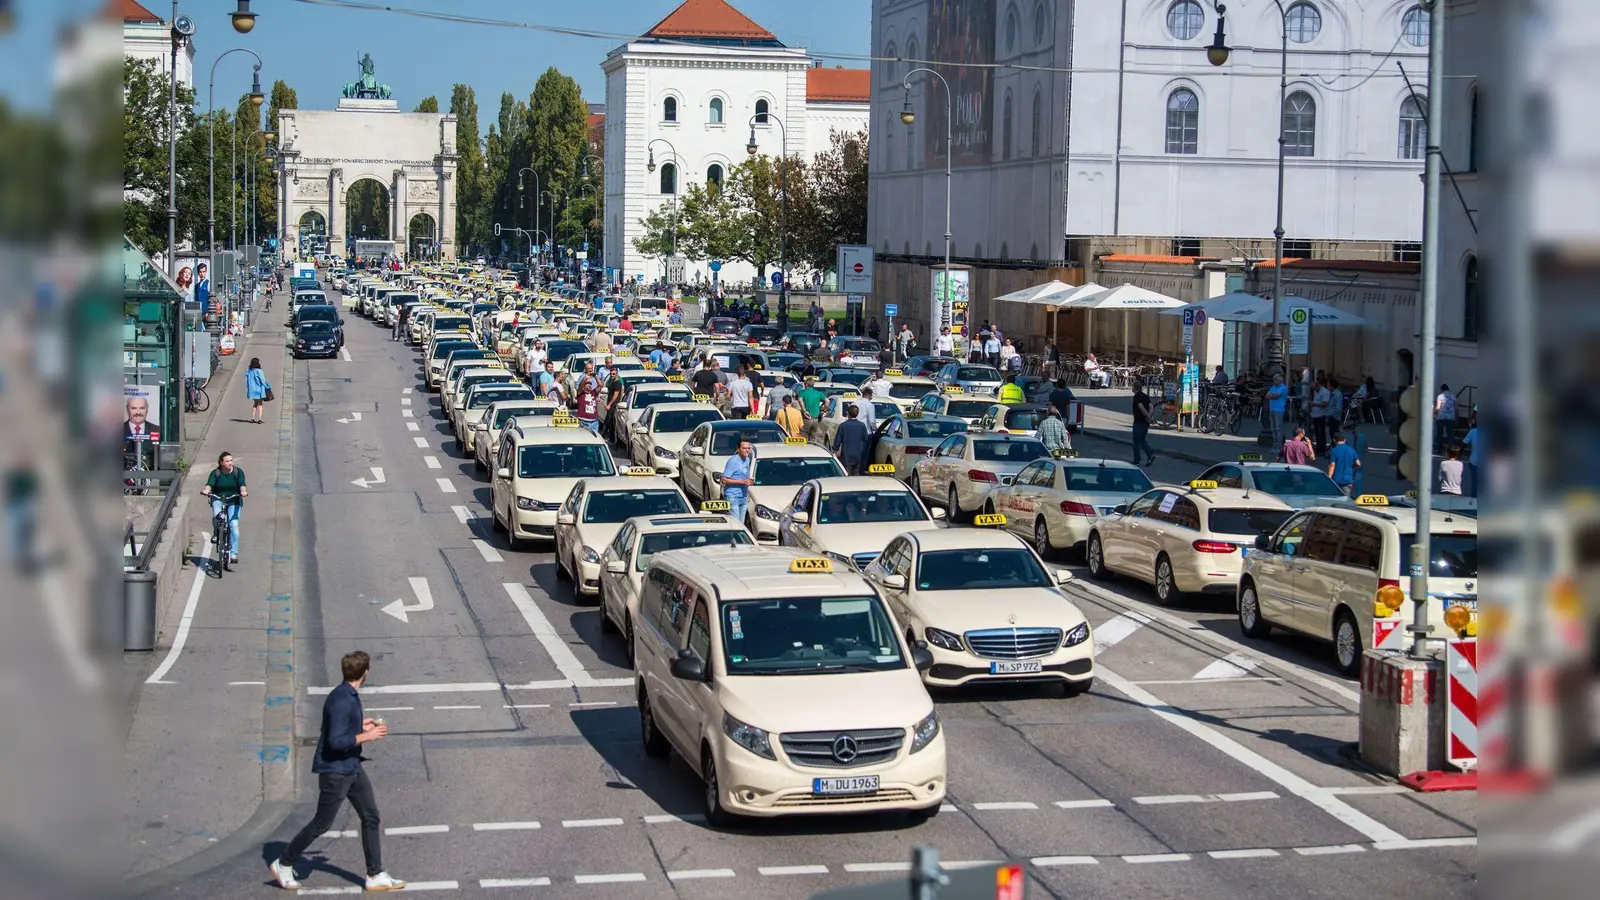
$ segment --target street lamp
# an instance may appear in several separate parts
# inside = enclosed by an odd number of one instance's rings
[[[1231,51],[1225,41],[1225,5],[1217,2],[1216,7],[1218,19],[1213,41],[1206,49],[1207,61],[1215,67],[1220,67],[1228,61]]]
[[[937,78],[944,88],[947,102],[945,158],[945,213],[943,287],[939,301],[939,327],[953,327],[952,303],[950,277],[952,231],[951,227],[953,99],[948,83],[944,77],[931,68],[919,67],[908,72],[903,82],[904,93],[904,104],[900,116],[902,122],[908,126],[914,123],[915,115],[910,96],[912,75],[923,72]]]
[[[550,255],[547,264],[554,265],[554,255],[555,249],[554,236],[557,232],[556,223],[556,203],[558,198],[562,197],[564,193],[560,188],[552,187],[551,189],[540,192],[540,199],[542,203],[547,197],[551,208],[551,216],[549,220],[550,228],[545,234],[545,238],[549,245]]]
[[[256,14],[250,10],[250,0],[238,0],[237,8],[230,17],[233,28],[240,34],[246,34],[252,31],[255,24]]]
[[[589,169],[589,161],[593,160],[603,168],[604,163],[601,158],[593,154],[586,154],[583,158],[583,164],[581,179],[584,183],[589,183],[591,177]],[[604,213],[605,193],[603,189],[597,189],[596,194],[597,205],[596,217],[601,220],[601,226],[602,244],[604,239]],[[604,262],[603,256],[601,260],[603,266]]]
[[[536,193],[540,193],[540,185],[538,173],[530,167],[524,167],[518,170],[519,179],[518,186],[519,193],[525,193],[526,187],[523,178],[523,173],[527,173],[533,176],[535,183],[535,189]],[[535,214],[535,230],[538,231],[540,223],[539,210],[536,203]],[[525,196],[519,200],[525,202]],[[537,253],[535,257],[537,260]]]
[[[788,322],[788,290],[789,284],[787,260],[787,241],[786,226],[787,204],[786,173],[788,160],[786,149],[787,142],[786,127],[780,118],[770,113],[752,115],[749,121],[750,132],[746,147],[747,155],[754,157],[758,150],[755,130],[758,118],[763,125],[775,121],[780,130],[780,153],[778,169],[780,194],[779,247],[779,269],[781,276],[778,311],[779,326],[786,329]]]
[[[658,137],[650,140],[647,144],[647,172],[654,174],[657,168],[653,154],[653,144],[657,142],[665,144],[671,152],[675,171],[674,175],[672,209],[672,256],[676,258],[677,252],[679,222],[677,212],[677,197],[679,185],[679,181],[682,177],[681,166],[677,164],[680,158],[673,144],[667,139]]]
[[[211,66],[208,87],[208,123],[209,127],[208,174],[208,274],[214,277],[216,273],[215,242],[215,121],[214,102],[215,72],[218,64],[231,53],[244,52],[256,58],[250,102],[258,108],[264,99],[260,90],[259,72],[263,61],[254,51],[244,48],[234,48],[221,53]],[[225,329],[229,320],[225,317],[223,321]]]

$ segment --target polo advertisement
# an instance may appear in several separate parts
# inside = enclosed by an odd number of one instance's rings
[[[935,67],[948,81],[954,114],[951,136],[954,167],[986,165],[991,159],[992,127],[992,102],[995,54],[996,0],[931,0],[926,56],[931,59],[957,61]],[[921,74],[915,77],[926,80],[922,89],[928,126],[924,130],[925,160],[929,167],[942,165],[946,110],[942,89],[928,76]]]

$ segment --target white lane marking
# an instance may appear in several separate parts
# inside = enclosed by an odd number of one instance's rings
[[[735,877],[735,870],[724,868],[718,869],[702,869],[667,871],[666,876],[673,881],[707,879],[716,878],[728,878]]]
[[[503,708],[510,709],[545,709],[550,708],[550,704],[506,704]]]
[[[519,822],[509,821],[502,822],[473,823],[472,827],[476,831],[540,830],[541,826],[539,821],[525,821]]]
[[[1404,794],[1413,793],[1412,789],[1403,785],[1366,785],[1362,786],[1315,788],[1317,792],[1333,795],[1366,795],[1389,794]]]
[[[409,882],[404,889],[405,892],[428,891],[448,891],[459,890],[460,886],[458,881],[433,881],[431,882]],[[296,893],[300,895],[323,895],[358,894],[364,892],[364,887],[360,885],[351,885],[347,886],[310,888],[303,888]]]
[[[265,681],[234,681],[227,683],[231,686],[249,686],[253,685],[258,686],[265,685]]]
[[[358,412],[351,412],[346,415],[348,416],[334,420],[339,423],[344,424],[349,424],[353,422],[358,422],[362,420],[362,413]]]
[[[364,707],[364,711],[369,712],[407,711],[413,711],[416,707],[408,706],[396,706],[392,707]]]
[[[386,483],[386,478],[382,467],[375,467],[369,467],[372,474],[372,478],[361,477],[350,482],[365,489],[374,484],[382,484]]]
[[[409,389],[407,389],[406,395],[402,397],[401,404],[407,406],[411,406],[412,400],[409,394]]]
[[[782,876],[828,874],[829,870],[826,865],[799,865],[797,866],[786,866],[758,867],[758,873],[764,876]]]
[[[382,607],[381,611],[394,617],[403,622],[409,622],[408,614],[417,612],[430,611],[434,608],[434,602],[429,585],[425,577],[408,577],[409,584],[418,602],[413,605],[407,604],[403,598],[399,599]]]
[[[1037,867],[1050,867],[1080,865],[1094,865],[1099,864],[1099,860],[1091,856],[1046,856],[1031,858],[1030,863]]]
[[[642,873],[616,873],[612,874],[600,874],[578,875],[574,879],[576,884],[601,884],[642,882],[646,881],[646,876]]]
[[[556,679],[518,684],[509,684],[498,682],[437,683],[366,686],[362,688],[363,695],[390,694],[460,693],[500,692],[504,690],[563,690],[575,687],[632,687],[634,683],[630,678],[587,679],[577,682],[567,679]],[[335,686],[307,686],[307,692],[312,695],[325,695],[331,692]]]
[[[1272,791],[1256,791],[1254,792],[1241,792],[1217,794],[1216,799],[1225,802],[1234,802],[1279,799],[1280,795]]]
[[[402,409],[402,417],[410,418],[414,417],[414,411],[409,407]]]
[[[428,455],[423,458],[428,469],[441,469],[442,465],[436,456]]]
[[[1310,856],[1337,855],[1365,852],[1366,848],[1358,844],[1345,844],[1343,845],[1336,845],[1301,847],[1293,848],[1298,855]]]
[[[984,802],[971,804],[971,809],[981,811],[1026,810],[1033,810],[1038,808],[1035,803],[1027,801],[1006,801],[1002,802]]]
[[[569,707],[574,708],[612,707],[619,705],[614,701],[588,701],[584,702],[575,702],[569,703]]]
[[[1001,860],[966,860],[962,861],[951,861],[947,862],[941,861],[942,867],[951,870],[956,870],[967,869],[1000,864]]]
[[[1278,851],[1270,848],[1258,848],[1254,849],[1242,849],[1209,851],[1207,855],[1215,859],[1240,859],[1276,857],[1280,855]]]
[[[429,446],[426,438],[422,437],[413,438],[416,447],[425,449]]]
[[[504,583],[503,586],[511,600],[523,617],[530,630],[562,674],[576,686],[593,686],[597,681],[584,668],[571,649],[537,605],[524,585],[517,583]]]
[[[475,517],[467,506],[452,506],[452,510],[462,525],[469,525]]]
[[[1076,800],[1056,801],[1053,805],[1059,808],[1064,809],[1101,808],[1113,808],[1115,804],[1111,801],[1106,799],[1088,799],[1086,800]]]
[[[845,864],[843,868],[846,873],[877,873],[909,871],[910,867],[909,862],[884,862],[882,863],[859,863]]]
[[[1347,826],[1375,841],[1404,840],[1404,836],[1334,796],[1319,792],[1310,782],[1210,727],[1190,717],[1183,711],[1167,704],[1151,693],[1104,667],[1098,667],[1097,676],[1104,682],[1133,701],[1149,709],[1153,714],[1208,744],[1288,791],[1317,806]]]
[[[1213,683],[1233,682],[1241,681],[1279,683],[1288,680],[1282,677],[1255,675],[1215,678],[1207,679]],[[1188,685],[1194,683],[1195,678],[1178,679],[1142,680],[1130,682],[1134,684],[1150,686],[1157,685]]]
[[[1191,860],[1191,855],[1186,853],[1171,853],[1165,854],[1127,855],[1120,857],[1126,862],[1133,864],[1158,863],[1187,861]]]
[[[1186,794],[1134,797],[1132,802],[1143,805],[1153,805],[1195,803],[1232,802],[1279,799],[1280,795],[1272,791],[1258,791],[1216,794]]]
[[[1237,653],[1232,653],[1207,665],[1193,676],[1193,680],[1235,679],[1245,676],[1259,665],[1259,660]]]
[[[624,820],[620,818],[597,818],[595,819],[585,819],[563,820],[561,825],[566,828],[607,827],[624,825]]]
[[[954,812],[958,811],[958,807],[952,803],[946,802],[941,804],[940,811],[943,812]]]
[[[1225,647],[1230,651],[1252,652],[1250,647],[1232,639],[1148,604],[1122,597],[1088,581],[1075,579],[1071,584],[1078,587],[1094,598],[1114,605],[1124,610],[1123,615],[1139,615],[1147,621],[1158,620],[1183,632]],[[1292,673],[1297,677],[1355,703],[1361,702],[1359,691],[1298,664],[1279,659],[1262,662],[1266,669]]]
[[[53,638],[63,659],[80,685],[89,688],[97,687],[101,682],[101,671],[90,658],[86,649],[92,643],[78,636],[74,623],[75,618],[71,611],[75,605],[68,595],[63,583],[63,577],[60,569],[53,569],[43,577],[40,594]]]
[[[481,709],[482,705],[435,705],[432,709],[445,711],[454,710],[472,710]]]
[[[172,645],[165,659],[146,681],[146,684],[167,683],[163,680],[175,664],[184,646],[195,615],[204,582],[208,577],[206,567],[202,565],[196,567],[195,577]],[[203,561],[210,559],[212,544],[211,536],[207,534],[203,539],[200,557]]]
[[[450,830],[449,825],[424,825],[420,826],[408,826],[385,828],[385,836],[399,836],[446,833]]]
[[[481,539],[473,539],[472,542],[485,562],[495,563],[504,562],[503,557],[497,550]]]
[[[452,494],[457,492],[457,490],[451,481],[447,478],[437,478],[436,482],[442,492]]]
[[[358,830],[335,830],[325,832],[320,836],[324,838],[352,838],[360,835]]]
[[[421,427],[420,424],[414,421],[407,421],[406,424],[408,430],[413,431],[420,431]]]
[[[343,360],[348,362],[353,361],[350,353],[348,348],[341,348],[340,352]]]
[[[1140,796],[1131,798],[1134,803],[1142,805],[1158,805],[1208,802],[1208,798],[1202,795],[1194,794],[1179,794],[1173,795]]]
[[[682,822],[687,823],[705,823],[705,818],[704,814],[688,813],[684,814],[660,814],[643,816],[644,824],[661,824]]]
[[[550,886],[551,880],[547,877],[527,877],[523,878],[508,878],[480,879],[479,884],[481,888],[498,888],[539,887]]]
[[[1093,629],[1092,635],[1096,654],[1117,644],[1139,630],[1144,623],[1127,614],[1121,614],[1103,623],[1097,628]]]
[[[403,388],[402,395],[405,396],[410,396],[413,392],[413,388]]]
[[[1374,842],[1374,849],[1381,850],[1392,850],[1421,849],[1447,847],[1464,847],[1477,846],[1479,839],[1475,836],[1456,837],[1386,840]]]

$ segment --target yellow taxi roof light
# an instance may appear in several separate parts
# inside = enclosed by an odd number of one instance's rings
[[[1237,456],[1237,461],[1242,462],[1258,462],[1263,460],[1263,455],[1258,453],[1242,453]]]
[[[726,500],[707,500],[700,503],[700,510],[704,512],[726,512],[731,510],[731,502]]]
[[[867,470],[869,474],[894,474],[895,468],[892,464],[884,463],[870,464]]]
[[[984,527],[1002,526],[1006,524],[1006,517],[1002,514],[979,514],[973,519],[975,526]]]
[[[1216,480],[1201,480],[1197,479],[1190,482],[1190,488],[1193,490],[1215,490],[1220,486]]]
[[[803,557],[794,559],[789,566],[790,573],[832,573],[834,569],[833,561],[825,557]]]
[[[784,439],[784,444],[795,445],[805,445],[810,442],[804,437],[788,437]]]
[[[1379,494],[1364,494],[1357,497],[1355,501],[1357,505],[1366,506],[1388,506],[1389,502],[1387,496]]]
[[[627,476],[651,476],[656,475],[655,468],[647,466],[629,466],[624,471]]]

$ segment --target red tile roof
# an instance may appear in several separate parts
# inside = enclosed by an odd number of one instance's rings
[[[871,93],[870,70],[866,69],[823,68],[813,67],[807,69],[806,96],[807,101],[832,101],[869,102]]]
[[[160,17],[134,0],[111,0],[106,11],[120,13],[123,22],[156,23],[163,21]]]
[[[723,0],[687,0],[648,31],[645,36],[661,38],[697,38],[763,40],[776,40],[774,35]]]
[[[1379,273],[1415,274],[1420,272],[1420,263],[1367,259],[1303,259],[1296,258],[1282,260],[1285,268],[1309,268],[1348,271],[1361,271]],[[1257,267],[1271,268],[1275,266],[1275,260],[1268,258],[1255,263]]]

